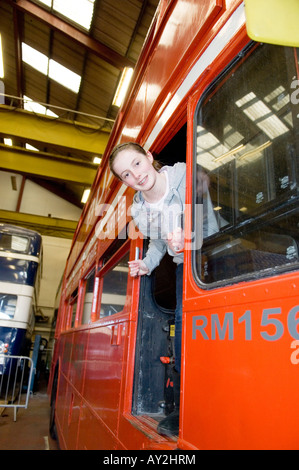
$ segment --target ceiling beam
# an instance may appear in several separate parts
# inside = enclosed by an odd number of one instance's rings
[[[0,105],[0,134],[4,137],[18,137],[29,142],[41,142],[45,144],[54,145],[58,147],[65,147],[69,151],[72,149],[95,154],[96,155],[104,153],[110,134],[109,132],[87,124],[60,119],[54,119],[48,116],[39,115],[21,109],[17,109],[4,105]]]
[[[23,97],[24,85],[24,75],[22,61],[22,47],[23,25],[23,13],[15,9],[13,11],[14,31],[15,53],[16,71],[17,85],[17,89],[18,97]]]
[[[0,143],[0,169],[20,173],[26,175],[32,175],[48,179],[61,180],[65,182],[69,182],[81,184],[89,187],[95,179],[97,168],[93,163],[84,163],[71,158],[62,157],[42,152],[31,151],[18,147],[10,147]]]
[[[52,29],[56,30],[73,40],[86,49],[120,70],[127,66],[130,67],[135,67],[135,62],[123,56],[107,46],[92,38],[78,29],[42,8],[34,4],[27,0],[16,0],[14,3],[12,0],[8,0],[11,5],[43,22]]]
[[[38,231],[41,235],[45,235],[55,237],[63,238],[72,239],[77,225],[77,221],[73,221],[64,219],[55,218],[23,213],[10,211],[0,210],[0,222],[4,223],[8,223],[20,226],[34,230]]]

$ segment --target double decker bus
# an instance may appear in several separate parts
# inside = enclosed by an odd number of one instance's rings
[[[42,271],[42,239],[40,234],[34,231],[24,228],[7,224],[0,224],[0,354],[5,354],[15,356],[23,355],[28,357],[30,350],[32,333],[34,328],[38,296]]]
[[[154,449],[283,449],[299,447],[296,425],[299,417],[298,393],[299,381],[299,303],[298,154],[299,150],[298,99],[298,48],[250,39],[247,31],[244,3],[238,0],[175,0],[161,1],[135,70],[130,91],[116,121],[103,159],[75,234],[64,274],[49,388],[51,396],[51,430],[56,432],[61,449],[115,449],[119,450]],[[179,434],[168,438],[157,433],[157,425],[171,405],[171,369],[163,358],[171,356],[175,291],[174,264],[166,255],[151,276],[129,277],[128,260],[134,260],[136,249],[144,253],[148,245],[132,224],[130,213],[133,191],[115,179],[108,169],[108,157],[115,145],[134,140],[152,152],[166,166],[186,161],[185,245],[184,258],[182,358]]]

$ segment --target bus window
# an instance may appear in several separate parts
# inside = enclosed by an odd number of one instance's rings
[[[103,277],[103,284],[101,300],[100,318],[112,315],[115,313],[122,311],[125,304],[127,287],[127,282],[129,267],[128,269],[129,253],[127,253],[117,264],[114,268],[107,272]]]
[[[23,253],[27,253],[28,251],[29,241],[28,237],[26,237],[15,235],[5,233],[1,233],[0,236],[0,250],[3,251],[10,251]]]
[[[194,250],[194,264],[197,280],[206,284],[229,282],[258,275],[266,276],[282,270],[299,268],[298,205],[298,107],[291,97],[291,83],[297,75],[296,68],[298,63],[297,50],[267,45],[257,45],[245,50],[243,55],[233,62],[207,91],[199,103],[195,117],[195,134],[194,199],[203,209],[203,228],[198,224],[195,230],[199,236],[203,229],[203,244],[201,250]]]
[[[94,268],[88,276],[85,282],[85,290],[84,294],[83,307],[82,324],[88,324],[90,321],[91,317],[92,305],[94,288],[95,274],[95,270]]]
[[[12,319],[14,318],[17,302],[17,297],[16,295],[4,294],[0,294],[0,319],[4,320],[8,319]]]

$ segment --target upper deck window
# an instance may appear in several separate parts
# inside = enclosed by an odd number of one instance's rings
[[[28,237],[24,237],[22,236],[5,233],[0,233],[0,251],[10,251],[22,253],[28,253],[29,241]]]
[[[15,314],[17,302],[17,296],[15,295],[0,293],[0,319],[5,320],[13,319]]]
[[[195,117],[195,138],[194,197],[197,203],[203,205],[203,228],[197,223],[196,229],[198,236],[203,229],[203,244],[201,250],[194,251],[193,261],[197,279],[202,283],[211,285],[259,276],[265,276],[285,270],[299,269],[298,194],[298,159],[299,149],[298,102],[294,87],[298,66],[297,51],[291,48],[266,45],[254,46],[232,63],[207,91],[199,103]]]

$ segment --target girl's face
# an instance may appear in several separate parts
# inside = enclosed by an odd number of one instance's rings
[[[130,149],[125,149],[118,154],[114,161],[113,168],[116,173],[125,184],[135,190],[144,192],[152,189],[156,182],[157,173],[152,164],[153,162],[153,157],[149,151],[146,155]]]

